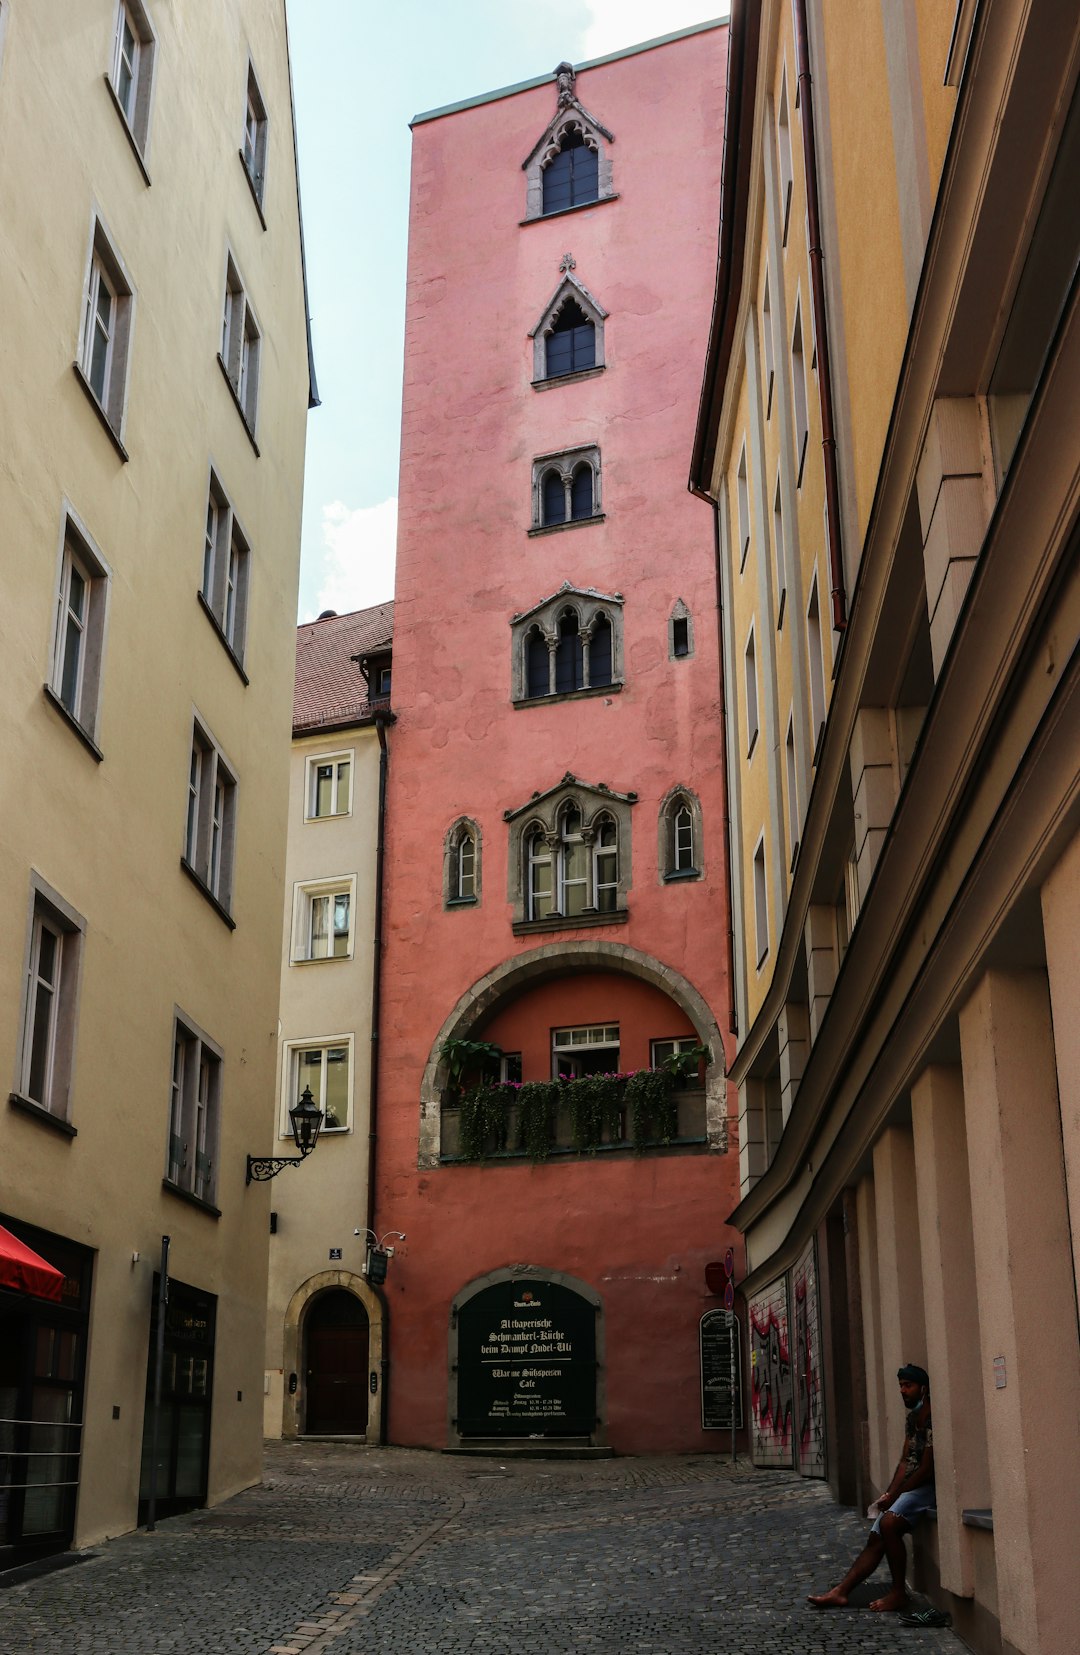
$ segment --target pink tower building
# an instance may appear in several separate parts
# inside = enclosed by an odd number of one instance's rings
[[[706,1286],[705,1266],[739,1244],[722,1220],[738,1196],[725,1067],[730,1001],[722,709],[713,531],[686,486],[715,271],[727,28],[713,23],[416,118],[414,132],[394,666],[376,1137],[375,1230],[404,1232],[387,1278],[389,1440],[456,1448],[541,1440],[625,1451],[691,1451],[717,1446],[729,1398],[712,1317],[701,1363],[698,1326],[724,1302]]]

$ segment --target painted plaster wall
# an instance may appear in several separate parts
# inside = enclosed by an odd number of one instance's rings
[[[218,1296],[209,1497],[214,1502],[259,1477],[267,1199],[244,1185],[244,1156],[271,1132],[287,752],[308,379],[283,9],[275,0],[229,0],[197,23],[178,7],[152,7],[158,42],[146,186],[103,77],[111,61],[115,4],[8,1],[0,86],[0,306],[5,317],[4,383],[0,406],[0,567],[5,595],[0,677],[6,714],[0,740],[0,1068],[6,1093],[15,1083],[31,868],[86,918],[71,1097],[72,1140],[5,1105],[0,1209],[96,1249],[78,1545],[135,1524],[151,1290],[163,1232],[172,1235],[174,1276]],[[46,700],[65,498],[79,515],[112,569],[96,762]],[[184,1009],[224,1050],[217,1220],[164,1192],[174,1005]],[[136,291],[123,464],[74,375],[94,208],[107,225]],[[232,933],[180,870],[194,705],[234,766],[239,781]],[[210,460],[215,463],[253,548],[244,685],[198,603]],[[227,242],[233,247],[259,313],[264,339],[257,460],[218,366]],[[264,233],[238,156],[250,49],[270,116]]]
[[[461,995],[502,960],[549,938],[512,937],[507,827],[501,814],[573,774],[634,792],[629,922],[565,937],[612,940],[645,951],[686,974],[726,1026],[727,987],[722,765],[712,523],[684,487],[714,271],[726,39],[720,28],[580,74],[577,97],[611,131],[616,200],[525,225],[525,159],[556,110],[553,83],[415,127],[395,631],[395,713],[391,742],[384,1017],[380,1087],[379,1224],[409,1234],[391,1269],[391,1440],[408,1443],[445,1441],[448,1304],[461,1285],[490,1269],[527,1260],[588,1279],[608,1302],[609,1437],[622,1448],[699,1447],[695,1331],[703,1287],[700,1264],[724,1246],[722,1215],[734,1189],[734,1157],[647,1157],[610,1164],[438,1169],[416,1175],[420,1079],[440,1027]],[[606,696],[514,710],[510,704],[510,619],[567,581],[625,595],[625,688]],[[537,393],[532,388],[532,328],[560,282],[559,260],[570,250],[580,279],[608,311],[604,373]],[[593,441],[601,446],[605,521],[529,538],[532,457]],[[679,781],[698,794],[704,818],[703,880],[664,885],[656,869],[659,802]],[[446,913],[441,906],[443,835],[460,814],[478,822],[484,842],[481,905]],[[693,614],[694,655],[668,660],[667,617],[680,596]],[[673,1382],[665,1353],[682,1342],[691,1355]]]

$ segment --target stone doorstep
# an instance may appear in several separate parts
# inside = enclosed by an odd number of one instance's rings
[[[328,1443],[362,1445],[366,1445],[367,1439],[365,1434],[343,1434],[337,1435],[300,1433],[293,1440],[303,1443]]]
[[[614,1458],[614,1450],[609,1446],[592,1444],[583,1439],[546,1439],[542,1441],[527,1439],[492,1439],[476,1438],[462,1444],[441,1449],[444,1456],[465,1457],[564,1460],[597,1460]]]

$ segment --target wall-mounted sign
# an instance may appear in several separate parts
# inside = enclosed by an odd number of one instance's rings
[[[329,1248],[329,1261],[340,1261],[342,1258],[342,1248]]]
[[[702,1430],[729,1430],[741,1428],[743,1423],[741,1356],[738,1316],[727,1310],[712,1310],[702,1316],[699,1326]]]
[[[1003,1356],[996,1356],[993,1360],[994,1380],[995,1388],[1000,1389],[1006,1388],[1007,1384],[1006,1365],[1006,1360]]]
[[[457,1426],[462,1436],[591,1436],[596,1426],[596,1306],[564,1285],[532,1279],[493,1284],[465,1303],[458,1315]]]

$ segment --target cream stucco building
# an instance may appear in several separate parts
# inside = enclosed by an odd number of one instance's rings
[[[1077,313],[1080,22],[1074,8],[1005,0],[852,4],[842,0],[733,4],[718,288],[691,482],[716,508],[721,585],[734,922],[741,1199],[732,1219],[745,1232],[754,1459],[828,1478],[839,1498],[863,1504],[888,1482],[904,1431],[895,1369],[909,1359],[932,1373],[938,1512],[916,1537],[919,1576],[978,1650],[1064,1655],[1076,1648],[1080,1595],[1066,1550],[1080,1477],[1080,1346],[1076,1287],[1080,1230],[1080,838],[1080,719],[1077,701],[1080,324]]]
[[[300,1167],[284,1167],[273,1181],[266,1366],[265,1429],[267,1437],[307,1435],[383,1440],[383,1302],[366,1280],[367,1236],[371,1218],[369,1167],[377,1131],[373,1033],[378,1033],[379,885],[382,858],[390,704],[393,603],[356,612],[324,616],[297,631],[280,1003],[277,1136],[276,1155],[291,1154],[289,1110],[307,1087],[326,1116],[314,1152]]]
[[[3,716],[0,750],[0,1067],[5,1079],[0,1166],[0,1563],[131,1529],[155,1487],[159,1514],[222,1498],[260,1475],[269,1191],[245,1184],[246,1154],[268,1152],[274,1133],[278,967],[288,779],[287,756],[306,415],[316,398],[308,342],[286,20],[283,0],[225,0],[197,9],[147,0],[0,0],[0,538]],[[150,1468],[156,1269],[171,1238],[155,1480]]]

